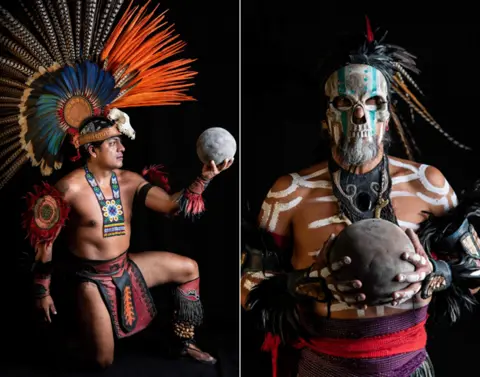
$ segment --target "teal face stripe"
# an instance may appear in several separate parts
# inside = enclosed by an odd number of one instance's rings
[[[373,67],[370,67],[370,69],[372,77],[372,81],[371,96],[375,96],[377,93],[377,69]],[[376,131],[376,110],[372,111],[369,111],[370,115],[371,127],[371,135],[375,137]]]
[[[371,95],[374,96],[377,94],[377,69],[373,67],[370,67],[372,78],[372,82]]]
[[[349,111],[345,111],[341,113],[341,121],[342,125],[343,133],[345,136],[347,134],[348,126],[348,117],[351,111],[351,110]]]
[[[346,83],[345,79],[346,73],[346,67],[343,67],[337,71],[338,81],[338,94],[341,95],[346,95]],[[342,112],[341,115],[341,120],[343,132],[345,134],[347,133],[348,125],[348,112]]]
[[[376,110],[373,110],[369,111],[369,112],[371,128],[371,135],[374,136],[375,136],[376,132]]]

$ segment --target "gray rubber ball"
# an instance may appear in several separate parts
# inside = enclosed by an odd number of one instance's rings
[[[225,159],[234,157],[237,148],[237,144],[233,136],[226,130],[220,127],[214,127],[206,130],[200,135],[197,141],[197,154],[200,160],[205,164],[209,163],[213,159],[216,165],[220,165]]]

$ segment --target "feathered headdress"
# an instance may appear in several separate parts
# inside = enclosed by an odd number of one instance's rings
[[[420,74],[415,61],[416,57],[400,46],[385,43],[385,38],[388,32],[385,32],[381,38],[376,39],[368,17],[366,17],[366,33],[364,42],[358,48],[348,52],[347,57],[339,57],[347,60],[347,64],[363,64],[372,66],[381,71],[389,83],[390,88],[391,97],[400,100],[406,104],[409,110],[411,122],[415,122],[415,114],[417,114],[431,125],[452,143],[458,147],[467,150],[471,150],[471,148],[457,141],[441,127],[413,92],[417,92],[421,96],[425,96],[410,74]],[[391,103],[390,106],[390,111],[393,122],[406,154],[410,160],[415,160],[414,155],[420,153],[413,136],[410,131],[404,118],[397,107]],[[344,65],[345,61],[338,63]]]
[[[186,44],[174,34],[173,25],[168,25],[165,19],[165,12],[156,15],[158,4],[152,12],[146,12],[149,1],[141,7],[132,5],[132,0],[118,21],[115,21],[125,0],[79,0],[68,2],[64,0],[35,0],[30,8],[19,0],[30,22],[27,26],[22,24],[4,8],[0,6],[0,145],[0,189],[13,177],[23,164],[30,160],[33,166],[39,166],[42,174],[46,176],[62,166],[63,158],[62,146],[67,139],[78,148],[79,127],[86,118],[97,115],[123,119],[123,126],[131,135],[123,113],[110,114],[116,108],[168,105],[174,105],[195,99],[185,93],[192,84],[191,80],[196,74],[189,66],[195,59],[170,59],[182,51]]]

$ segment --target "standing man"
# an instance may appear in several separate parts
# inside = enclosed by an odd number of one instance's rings
[[[438,126],[405,83],[418,87],[406,71],[417,71],[412,56],[401,48],[376,41],[368,24],[366,41],[359,48],[336,57],[324,83],[328,104],[324,129],[328,132],[331,148],[329,160],[301,171],[277,179],[264,201],[258,221],[263,242],[247,245],[242,282],[242,303],[245,309],[260,315],[262,327],[267,332],[263,349],[272,351],[273,375],[308,377],[383,376],[401,377],[433,375],[433,368],[425,348],[427,339],[424,326],[432,293],[449,288],[452,281],[451,266],[426,254],[415,233],[429,213],[438,218],[457,205],[457,197],[442,173],[433,166],[393,157],[387,154],[389,123],[393,123],[404,138],[403,129],[392,102],[392,96],[396,94],[434,126]],[[415,271],[397,276],[397,281],[410,283],[406,288],[394,293],[390,304],[368,307],[362,303],[366,300],[360,280],[341,282],[334,281],[331,272],[353,262],[350,258],[328,265],[326,255],[333,239],[347,226],[361,219],[380,218],[395,223],[405,230],[416,249],[403,257],[415,266]],[[292,361],[287,367],[277,368],[277,363],[287,360]]]

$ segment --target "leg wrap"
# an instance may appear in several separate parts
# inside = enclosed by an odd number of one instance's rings
[[[174,295],[175,304],[174,319],[174,332],[177,337],[184,339],[193,339],[195,327],[201,324],[203,320],[203,308],[199,294],[199,285],[200,279],[197,278],[193,280],[182,284],[176,287]]]

